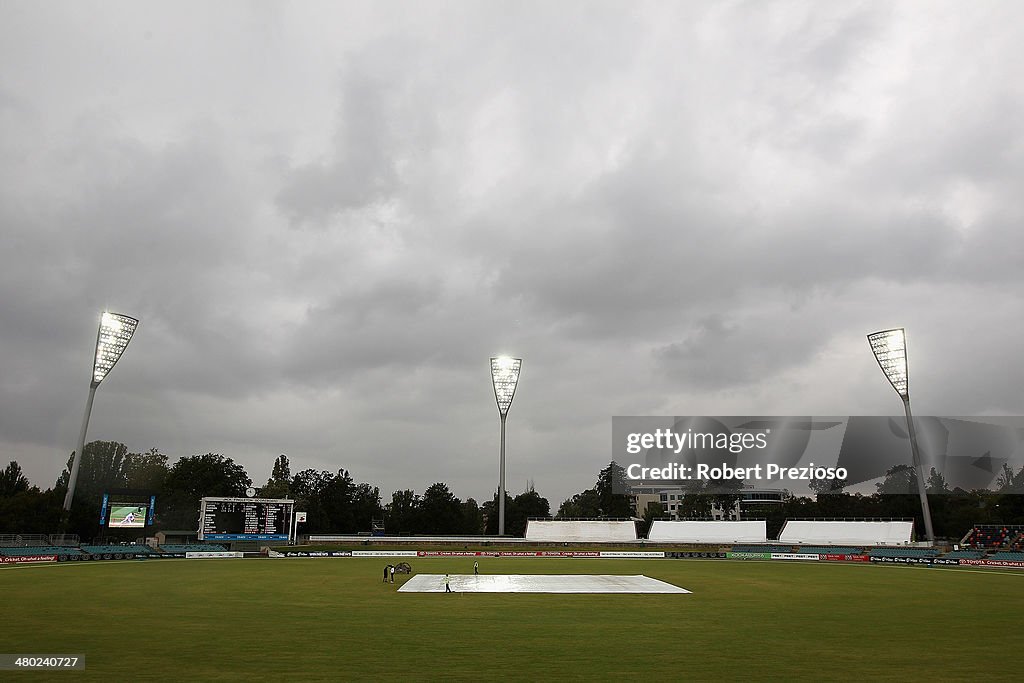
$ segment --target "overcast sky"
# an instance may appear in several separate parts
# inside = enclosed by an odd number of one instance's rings
[[[506,353],[524,358],[521,383],[508,417],[507,486],[514,496],[531,480],[552,505],[589,486],[610,459],[613,415],[898,415],[902,408],[870,353],[865,333],[894,326],[907,327],[914,408],[918,415],[1024,414],[1024,268],[1024,4],[1016,2],[111,2],[0,1],[0,461],[18,460],[35,485],[52,486],[75,444],[87,395],[98,316],[104,308],[141,318],[135,339],[97,394],[88,436],[177,457],[213,451],[235,459],[262,485],[280,452],[298,469],[348,469],[356,480],[378,484],[387,503],[393,490],[446,482],[460,498],[488,499],[497,485],[499,420],[489,377],[488,356]]]

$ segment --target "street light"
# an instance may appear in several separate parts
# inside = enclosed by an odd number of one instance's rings
[[[515,394],[522,363],[521,359],[500,356],[490,358],[492,382],[501,423],[499,495],[499,513],[498,536],[504,535],[505,531],[505,426],[507,414]]]
[[[913,466],[916,472],[918,487],[927,539],[933,543],[935,539],[917,438],[910,406],[909,383],[905,328],[896,328],[867,335],[873,353],[883,372],[904,403],[912,451]]]
[[[120,358],[132,337],[139,321],[129,316],[105,311],[101,317],[97,338],[93,369],[86,409],[76,449],[63,508],[66,512],[70,510],[81,462],[90,415],[96,390]]]

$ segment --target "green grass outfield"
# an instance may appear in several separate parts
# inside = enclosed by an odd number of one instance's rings
[[[0,567],[0,652],[10,654],[85,654],[86,672],[0,673],[1,680],[229,680],[460,679],[777,680],[1020,680],[1019,650],[1024,609],[1024,572],[821,563],[696,560],[500,559],[479,557],[482,573],[644,574],[691,589],[692,595],[404,594],[395,591],[407,577],[399,576],[395,585],[381,583],[382,570],[388,559],[161,560]],[[473,573],[471,558],[407,559],[419,573]]]

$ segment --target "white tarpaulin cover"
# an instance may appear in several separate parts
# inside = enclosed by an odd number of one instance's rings
[[[449,576],[451,592],[509,593],[641,593],[686,594],[690,591],[662,581],[641,575],[453,575]],[[417,574],[400,587],[398,592],[445,592],[444,575],[436,574]]]

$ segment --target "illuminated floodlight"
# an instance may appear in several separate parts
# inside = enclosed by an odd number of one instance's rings
[[[131,316],[105,311],[101,316],[97,337],[89,396],[69,479],[68,486],[63,508],[65,512],[70,511],[78,476],[88,426],[96,390],[123,354],[135,331],[139,321]]]
[[[504,356],[490,358],[492,380],[496,401],[501,416],[506,416],[513,400],[518,382],[522,360]]]
[[[131,339],[138,324],[138,320],[128,316],[104,311],[102,315],[97,340],[96,351],[93,369],[93,383],[100,384],[120,358]]]
[[[912,453],[912,463],[916,473],[919,495],[927,539],[932,543],[935,539],[922,464],[910,404],[906,335],[904,328],[895,328],[866,335],[873,353],[881,369],[892,386],[901,398],[904,404]]]
[[[505,430],[507,414],[515,394],[520,374],[522,363],[522,359],[500,356],[490,358],[492,383],[501,423],[500,452],[499,497],[499,515],[498,532],[499,536],[504,535],[505,531]]]
[[[905,328],[896,328],[869,334],[868,339],[873,353],[883,372],[901,398],[909,398],[909,388]]]

